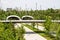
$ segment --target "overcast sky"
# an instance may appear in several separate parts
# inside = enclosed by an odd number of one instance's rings
[[[25,10],[28,9],[28,10],[31,9],[35,10],[36,8],[36,2],[37,4],[37,9],[44,9],[51,8],[55,8],[59,9],[60,7],[60,0],[1,0],[0,5],[0,7],[4,9],[9,8],[20,8]]]

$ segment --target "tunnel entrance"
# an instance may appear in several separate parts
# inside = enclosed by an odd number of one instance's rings
[[[31,20],[33,19],[29,17],[25,17],[21,20]]]
[[[24,16],[23,15],[22,20],[33,20],[33,17],[31,16]]]
[[[13,15],[11,15],[7,17],[6,20],[21,20],[19,16]],[[13,23],[14,27],[14,28],[18,28],[22,26],[21,25],[20,23]]]
[[[8,16],[6,20],[20,20],[20,17],[19,17],[15,15],[11,15],[9,16]]]
[[[19,20],[19,19],[15,17],[12,17],[8,18],[8,20]]]
[[[32,16],[26,15],[22,17],[22,20],[33,20],[34,18]],[[32,25],[32,23],[26,23],[24,24]]]

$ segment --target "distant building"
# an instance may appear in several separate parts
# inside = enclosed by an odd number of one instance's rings
[[[8,11],[13,9],[11,8],[7,8]]]

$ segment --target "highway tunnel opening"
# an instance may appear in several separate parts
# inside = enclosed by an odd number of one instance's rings
[[[12,17],[8,18],[8,20],[19,20],[19,18],[15,17]]]
[[[19,16],[13,15],[11,15],[7,17],[6,20],[21,20]],[[14,26],[14,28],[18,28],[22,26],[21,25],[20,23],[12,23]]]
[[[33,18],[34,17],[30,16],[26,15],[28,16],[24,16],[23,15],[22,20],[33,20]]]
[[[8,16],[6,20],[20,20],[20,17],[15,15],[12,15]]]
[[[21,20],[31,20],[33,19],[29,17],[25,17]]]

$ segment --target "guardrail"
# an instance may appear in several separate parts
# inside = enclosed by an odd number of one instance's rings
[[[0,22],[7,22],[18,23],[43,23],[47,20],[0,20]],[[60,23],[60,20],[51,20],[52,22],[56,22]]]

